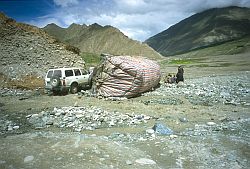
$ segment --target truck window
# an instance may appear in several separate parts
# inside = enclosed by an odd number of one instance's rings
[[[75,76],[80,76],[81,74],[80,70],[78,69],[74,69]]]
[[[53,73],[53,70],[50,70],[47,74],[47,78],[51,78]]]
[[[82,69],[81,68],[82,74],[83,75],[87,75],[88,73],[86,70]]]
[[[53,76],[61,77],[62,75],[62,74],[61,70],[54,70],[54,75]]]
[[[65,75],[66,77],[73,76],[73,70],[65,70]]]

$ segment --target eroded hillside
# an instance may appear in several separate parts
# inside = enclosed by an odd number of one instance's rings
[[[30,75],[34,75],[39,77],[43,77],[48,69],[52,67],[55,67],[76,65],[83,66],[84,62],[81,57],[74,53],[65,49],[67,47],[63,44],[58,42],[43,31],[36,27],[22,23],[18,23],[14,20],[8,17],[1,13],[0,16],[0,64],[1,62],[0,68],[1,76],[6,76],[13,79],[19,79],[24,76]]]

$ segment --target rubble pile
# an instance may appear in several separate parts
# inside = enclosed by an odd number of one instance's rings
[[[27,118],[30,123],[34,125],[35,128],[43,128],[53,126],[61,128],[71,128],[75,131],[79,132],[83,130],[93,130],[99,128],[103,128],[116,126],[131,125],[135,125],[145,123],[153,117],[142,114],[140,115],[133,114],[135,113],[130,114],[126,114],[115,111],[114,112],[110,112],[100,109],[102,108],[90,107],[63,107],[61,108],[55,108],[51,111],[42,111],[41,113],[37,114],[28,115]]]
[[[244,74],[240,76],[232,75],[221,76],[211,77],[205,77],[193,79],[190,79],[184,83],[180,85],[172,84],[162,85],[154,91],[143,94],[149,96],[155,95],[156,96],[164,96],[169,97],[164,100],[149,100],[147,104],[153,103],[164,104],[181,104],[181,102],[176,101],[175,96],[184,96],[188,101],[194,105],[213,106],[211,105],[218,104],[244,105],[249,106],[249,87],[246,79],[250,79],[248,71],[244,73]]]

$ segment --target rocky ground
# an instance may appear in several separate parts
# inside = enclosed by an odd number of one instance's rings
[[[50,68],[64,66],[83,66],[84,62],[81,57],[71,51],[66,50],[66,45],[60,43],[55,39],[46,34],[41,30],[36,27],[16,22],[12,19],[7,17],[1,13],[0,14],[0,66],[0,72],[10,78],[14,79],[18,79],[22,78],[21,75],[34,75],[40,77],[44,77],[46,72]]]
[[[249,80],[250,76],[248,71],[233,74],[202,77],[187,79],[184,84],[162,85],[154,91],[146,93],[139,97],[131,99],[120,98],[100,99],[91,97],[85,92],[74,95],[58,96],[51,96],[41,95],[39,91],[34,91],[2,88],[0,94],[0,122],[1,141],[0,168],[93,168],[219,168],[250,168],[249,135],[250,120],[249,109],[250,97],[249,93],[250,85]]]

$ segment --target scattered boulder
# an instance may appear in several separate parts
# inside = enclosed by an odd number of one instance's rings
[[[154,165],[157,163],[155,161],[147,158],[139,158],[141,159],[137,159],[135,162],[140,164],[143,165]]]
[[[173,131],[169,128],[163,124],[161,123],[157,123],[153,126],[153,131],[154,129],[155,133],[163,135],[169,135],[173,134]]]
[[[34,160],[34,156],[26,156],[24,159],[24,163],[28,163]]]

